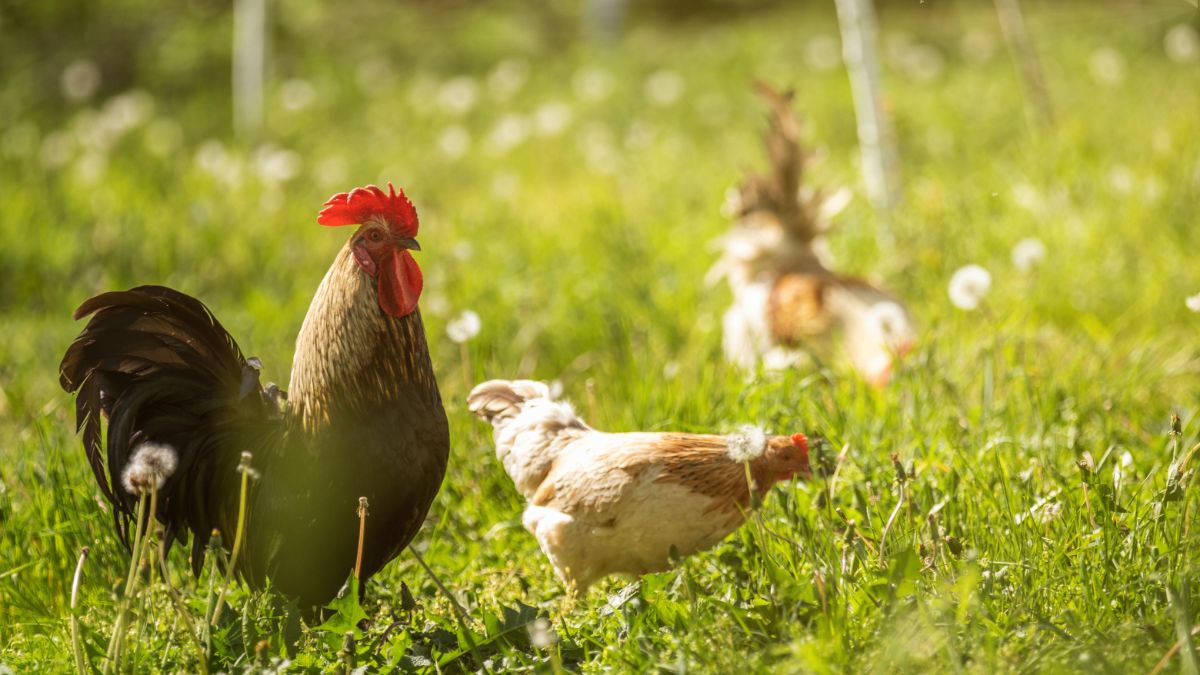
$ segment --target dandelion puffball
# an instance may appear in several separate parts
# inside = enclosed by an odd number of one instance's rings
[[[990,273],[985,269],[978,265],[971,264],[963,267],[956,271],[951,278],[948,291],[952,304],[959,309],[966,311],[971,311],[976,309],[990,290],[992,281]]]
[[[122,471],[122,484],[127,492],[139,496],[161,489],[167,480],[175,471],[177,464],[177,454],[174,448],[168,445],[147,442],[139,445],[135,450],[132,458]]]
[[[477,313],[471,310],[464,310],[459,316],[449,322],[446,327],[446,331],[451,340],[457,343],[464,343],[474,338],[481,331],[481,320]]]
[[[759,457],[764,451],[767,445],[767,434],[762,428],[752,425],[743,425],[737,432],[728,436],[726,441],[728,455],[736,461],[748,461]]]
[[[1035,237],[1027,237],[1017,242],[1014,246],[1011,253],[1012,262],[1017,269],[1024,273],[1030,272],[1044,260],[1047,251],[1041,240]]]
[[[1200,312],[1200,293],[1187,297],[1185,301],[1187,308],[1193,312]]]

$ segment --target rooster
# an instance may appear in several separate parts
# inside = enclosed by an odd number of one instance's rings
[[[711,547],[740,526],[754,498],[763,497],[773,484],[798,476],[809,477],[808,441],[803,434],[769,437],[753,427],[731,436],[676,433],[607,433],[590,428],[566,402],[552,400],[545,383],[525,380],[493,380],[477,385],[468,396],[469,411],[493,424],[496,455],[528,504],[522,524],[535,538],[569,592],[583,594],[593,582],[613,573],[637,575],[669,569],[673,558]]]
[[[119,536],[127,543],[137,501],[120,476],[142,447],[167,447],[175,456],[175,469],[159,490],[159,515],[168,541],[184,541],[191,532],[193,570],[198,574],[212,530],[219,530],[227,547],[237,527],[240,478],[236,468],[247,450],[260,477],[250,489],[240,573],[254,587],[271,586],[308,607],[326,602],[337,593],[355,564],[358,534],[356,507],[360,495],[369,499],[361,573],[364,581],[401,552],[419,529],[444,477],[449,449],[447,420],[433,371],[418,304],[424,278],[410,251],[417,250],[418,213],[406,196],[389,185],[387,193],[374,185],[333,196],[318,214],[319,225],[358,225],[321,282],[297,337],[288,396],[259,382],[259,360],[247,358],[205,305],[193,298],[166,287],[146,286],[94,296],[76,309],[75,318],[92,317],[62,359],[60,380],[66,392],[77,392],[76,415],[86,455],[103,495],[111,502]]]
[[[811,158],[801,146],[799,125],[791,110],[791,97],[760,83],[755,86],[770,108],[769,127],[765,139],[772,170],[769,175],[751,175],[731,193],[725,207],[736,223],[720,241],[722,256],[707,275],[710,285],[725,277],[734,295],[734,304],[723,317],[723,349],[727,360],[746,370],[753,370],[761,360],[768,368],[786,367],[803,358],[799,350],[822,346],[838,331],[852,366],[869,382],[880,387],[888,382],[896,359],[911,350],[915,336],[912,319],[904,304],[895,295],[868,281],[834,273],[824,238],[832,219],[850,198],[847,191],[824,192],[801,184]]]

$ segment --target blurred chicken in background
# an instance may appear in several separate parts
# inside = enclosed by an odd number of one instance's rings
[[[840,275],[831,269],[832,261],[824,239],[833,217],[847,205],[851,194],[844,188],[829,192],[802,184],[812,157],[800,144],[800,126],[791,109],[792,93],[781,94],[765,84],[756,83],[756,88],[769,107],[769,128],[764,136],[771,170],[765,175],[751,174],[731,192],[725,210],[734,220],[730,231],[718,240],[722,256],[706,275],[709,285],[727,279],[735,301],[723,317],[723,348],[727,360],[749,371],[761,363],[768,369],[786,368],[803,360],[807,350],[824,350],[837,335],[854,369],[874,386],[886,386],[896,361],[911,349],[916,335],[909,311],[897,297],[868,280]]]

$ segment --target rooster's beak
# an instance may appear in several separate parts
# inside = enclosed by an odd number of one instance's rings
[[[408,238],[410,239],[400,239],[396,240],[397,247],[398,246],[406,249],[420,251],[421,249],[419,243],[414,239]]]

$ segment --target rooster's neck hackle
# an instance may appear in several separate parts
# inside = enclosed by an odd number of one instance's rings
[[[420,383],[437,392],[419,310],[400,318],[387,315],[380,309],[375,280],[364,274],[355,262],[348,243],[341,250],[323,280],[314,297],[297,338],[289,395],[290,406],[303,429],[310,432],[329,422],[335,410],[344,410],[360,404],[391,398],[400,387]]]

